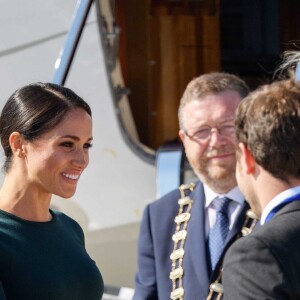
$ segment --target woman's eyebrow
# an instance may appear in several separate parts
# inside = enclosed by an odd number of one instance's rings
[[[80,138],[78,136],[70,135],[65,135],[60,137],[65,138],[70,138],[77,141],[80,141]],[[93,137],[89,137],[87,141],[89,141],[93,140]]]

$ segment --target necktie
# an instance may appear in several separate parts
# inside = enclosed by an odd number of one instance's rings
[[[213,206],[216,211],[216,221],[214,225],[210,230],[209,235],[209,248],[211,260],[211,265],[213,271],[217,263],[223,250],[225,242],[229,229],[229,220],[227,210],[228,212],[228,206],[231,200],[223,196],[223,198],[216,198],[213,202]]]

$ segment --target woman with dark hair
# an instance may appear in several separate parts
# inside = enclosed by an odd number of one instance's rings
[[[65,198],[69,198],[74,195],[79,177],[89,163],[89,150],[92,140],[92,125],[91,110],[88,104],[71,90],[58,85],[47,83],[34,83],[21,88],[14,92],[5,105],[0,116],[0,136],[6,159],[4,165],[5,177],[0,193],[0,279],[3,290],[0,299],[15,300],[100,300],[103,293],[103,282],[102,277],[94,261],[90,258],[85,249],[83,232],[78,223],[64,214],[50,209],[50,203],[52,194]]]

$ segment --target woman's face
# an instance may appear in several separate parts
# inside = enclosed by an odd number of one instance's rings
[[[68,112],[62,122],[60,123],[50,131],[44,134],[35,141],[31,142],[26,142],[24,145],[27,174],[29,184],[35,188],[38,193],[54,194],[64,198],[68,198],[74,195],[78,181],[82,172],[87,166],[89,162],[89,148],[91,147],[92,135],[92,119],[86,111],[80,108],[76,108]]]

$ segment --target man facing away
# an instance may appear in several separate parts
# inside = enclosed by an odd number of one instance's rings
[[[141,225],[138,246],[138,270],[135,280],[135,291],[134,300],[158,299],[162,300],[171,299],[201,300],[206,299],[209,291],[210,280],[217,267],[218,262],[224,247],[240,230],[244,221],[245,212],[248,208],[237,186],[235,175],[235,152],[234,119],[235,111],[242,98],[248,94],[248,88],[242,80],[234,75],[223,73],[209,73],[194,79],[189,83],[182,97],[179,109],[179,122],[180,126],[179,135],[183,143],[188,160],[199,180],[195,185],[187,185],[178,190],[173,191],[156,201],[148,205],[145,209]]]
[[[239,186],[254,211],[261,216],[261,227],[246,237],[241,238],[230,248],[225,256],[223,276],[224,296],[225,300],[290,299],[300,299],[300,178],[300,85],[293,78],[263,86],[249,95],[241,104],[238,109],[236,123],[236,134],[238,143],[236,172]]]

